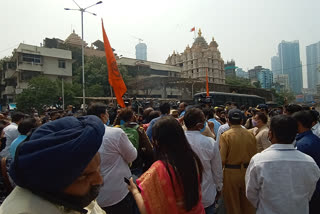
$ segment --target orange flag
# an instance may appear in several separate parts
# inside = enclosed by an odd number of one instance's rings
[[[195,27],[191,28],[190,32],[191,32],[195,31]]]
[[[123,102],[122,96],[126,93],[127,89],[125,84],[119,71],[116,60],[115,58],[111,47],[103,25],[103,19],[102,22],[102,26],[104,45],[105,51],[108,68],[108,76],[109,82],[113,89],[118,103],[121,107],[125,107],[124,100]]]

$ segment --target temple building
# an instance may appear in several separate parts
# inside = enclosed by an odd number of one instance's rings
[[[183,53],[174,53],[167,58],[166,63],[172,65],[181,67],[181,77],[193,79],[206,80],[206,71],[208,71],[208,79],[210,83],[225,84],[225,79],[224,62],[219,51],[217,42],[213,38],[209,45],[208,44],[202,35],[201,29],[199,29],[198,36],[195,40],[191,48],[187,46]]]

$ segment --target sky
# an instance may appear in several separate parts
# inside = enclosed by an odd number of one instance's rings
[[[84,40],[90,44],[98,39],[102,40],[101,17],[104,21],[104,25],[112,47],[116,49],[116,53],[125,57],[135,58],[135,46],[138,42],[137,38],[141,38],[148,47],[148,60],[163,63],[174,50],[180,53],[184,51],[187,45],[192,45],[194,34],[190,32],[191,27],[201,28],[204,37],[209,44],[213,36],[217,42],[224,61],[234,59],[237,66],[247,70],[259,65],[271,69],[271,57],[277,54],[277,46],[283,40],[287,41],[300,40],[300,53],[302,64],[306,65],[306,46],[320,41],[320,30],[319,26],[320,14],[320,0],[314,0],[168,0],[157,1],[153,0],[102,0],[104,2],[87,10],[98,15],[84,14]],[[46,37],[51,38],[55,37],[65,40],[73,30],[81,36],[81,16],[79,11],[65,11],[64,8],[77,8],[76,4],[71,0],[0,0],[0,58],[11,55],[13,49],[23,42],[32,45],[40,45]],[[87,7],[97,2],[97,0],[76,0],[81,7]],[[304,87],[306,87],[306,66],[303,66]]]

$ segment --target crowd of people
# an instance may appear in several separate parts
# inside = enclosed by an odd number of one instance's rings
[[[92,103],[85,113],[75,113],[71,105],[66,111],[51,110],[41,115],[37,113],[30,115],[19,112],[0,114],[0,154],[1,162],[0,185],[0,214],[40,213],[57,214],[73,214],[77,213],[100,214],[146,214],[210,214],[217,213],[240,214],[260,213],[271,214],[287,214],[320,213],[320,134],[319,113],[310,107],[293,104],[272,108],[264,103],[254,107],[239,106],[233,102],[227,102],[224,106],[192,105],[182,102],[177,105],[170,103],[162,103],[156,107],[148,106],[144,108],[128,104],[127,108],[118,108],[112,104]]]

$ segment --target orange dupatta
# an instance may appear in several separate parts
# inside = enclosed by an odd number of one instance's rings
[[[163,162],[161,161],[156,161],[149,169],[149,170],[142,175],[137,181],[137,183],[141,190],[141,194],[148,214],[162,214],[166,213],[175,214],[204,214],[205,212],[203,206],[201,202],[201,191],[199,192],[200,196],[198,204],[194,206],[192,210],[188,212],[184,209],[184,201],[182,191],[180,186],[176,178],[173,170],[171,166],[169,167],[175,189],[175,193],[172,187],[171,179]]]

